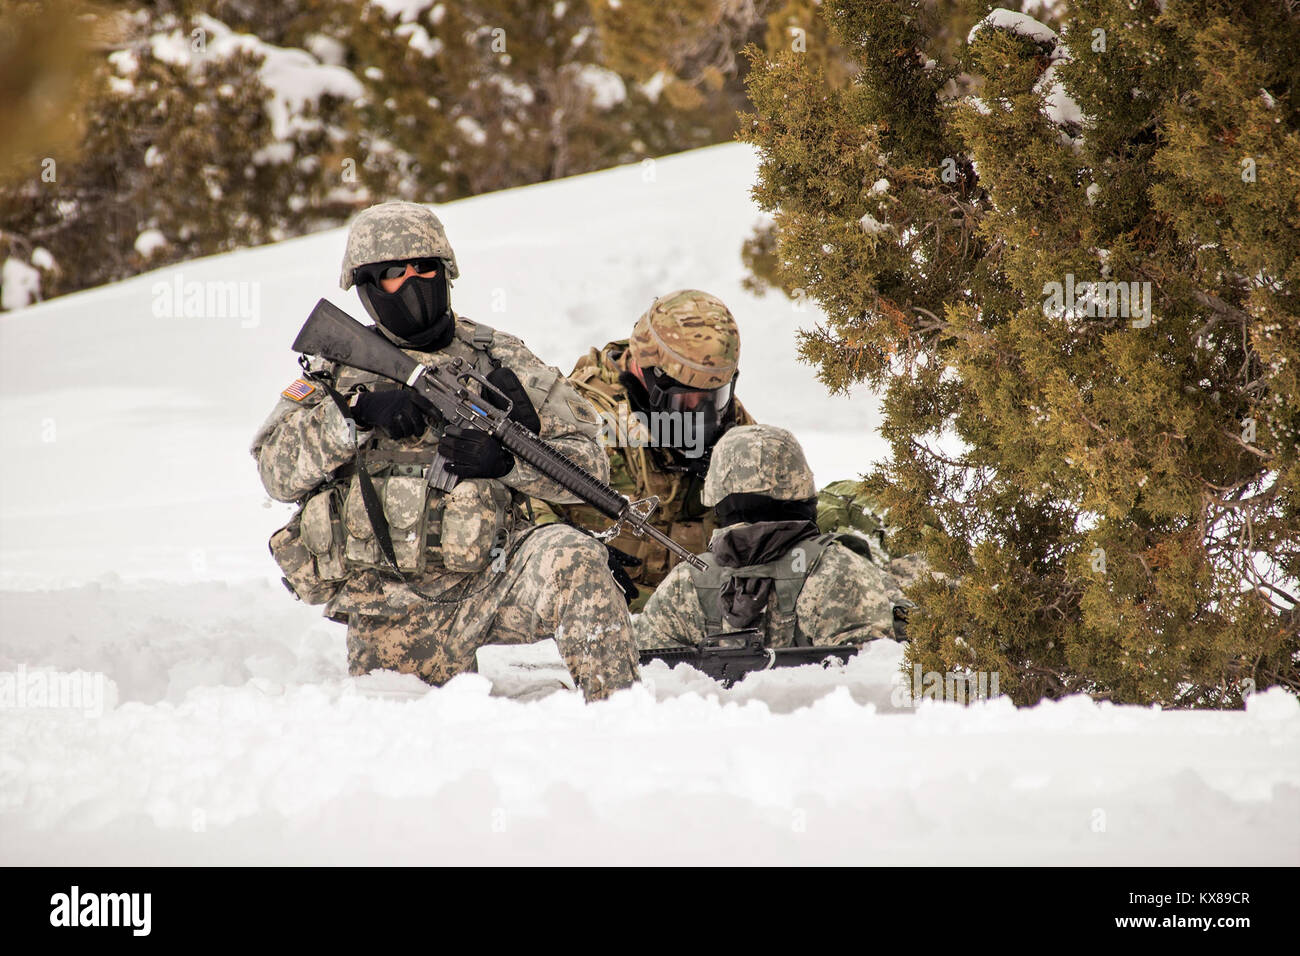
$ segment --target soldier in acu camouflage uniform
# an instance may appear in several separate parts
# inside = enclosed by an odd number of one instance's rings
[[[579,360],[568,380],[599,410],[605,423],[601,434],[609,456],[611,486],[634,500],[658,495],[659,505],[651,520],[656,527],[693,552],[703,551],[714,525],[712,515],[699,498],[713,445],[732,426],[754,423],[734,394],[740,346],[737,322],[721,300],[699,290],[681,290],[658,297],[636,323],[629,338],[595,348]],[[636,611],[677,561],[676,555],[626,530],[610,542],[611,565]],[[597,531],[610,522],[594,508],[580,505],[550,508],[536,506],[539,522],[558,520]]]
[[[588,699],[604,697],[636,679],[636,654],[624,599],[607,568],[607,551],[597,542],[565,525],[538,529],[525,518],[528,497],[569,504],[576,500],[481,431],[449,427],[415,392],[354,368],[317,360],[288,388],[251,445],[264,486],[273,499],[303,504],[295,518],[270,543],[292,589],[310,603],[326,603],[325,616],[348,623],[348,669],[357,675],[380,667],[414,674],[435,685],[475,668],[475,651],[484,644],[528,643],[554,637],[575,680]],[[459,275],[455,257],[438,217],[417,203],[384,203],[361,212],[350,227],[341,278],[343,290],[354,286],[380,333],[426,366],[460,356],[513,401],[511,416],[600,478],[608,473],[596,414],[555,369],[544,365],[518,338],[456,316],[450,306],[450,280]],[[449,481],[429,472],[436,452],[446,459]],[[374,491],[378,521],[366,506],[365,475]]]
[[[812,474],[797,440],[787,431],[767,424],[733,428],[716,444],[701,499],[713,508],[719,528],[713,532],[708,553],[701,555],[709,565],[707,572],[679,563],[659,586],[634,621],[639,646],[645,648],[696,644],[709,633],[759,627],[769,647],[828,645],[896,636],[894,608],[909,605],[892,576],[875,562],[862,536],[820,533],[815,522],[817,498]]]

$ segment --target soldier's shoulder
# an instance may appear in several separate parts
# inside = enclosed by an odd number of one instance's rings
[[[883,574],[871,561],[837,541],[827,546],[808,576],[800,596],[800,604],[824,608],[862,601],[862,596],[880,591],[883,585]]]
[[[601,363],[613,367],[621,367],[629,347],[629,339],[625,338],[609,342],[600,349],[592,349],[599,355]]]
[[[478,322],[460,314],[456,314],[454,330],[455,337],[461,341],[472,346],[485,349],[495,347],[498,342],[504,343],[508,339],[515,338],[490,325]]]
[[[607,344],[603,349],[593,348],[577,362],[569,377],[570,381],[592,402],[606,411],[613,411],[620,402],[627,402],[627,393],[619,378],[626,367],[623,356],[626,345],[626,340]]]
[[[640,613],[647,620],[664,614],[681,615],[700,614],[700,605],[690,573],[690,566],[684,562],[680,562],[671,569],[653,590]]]
[[[864,551],[869,550],[869,542],[860,536],[855,541],[852,532],[846,532],[837,536],[828,542],[813,572],[817,577],[842,577],[846,576],[873,581],[881,575],[881,570]]]
[[[526,344],[519,336],[458,315],[457,320],[457,336],[466,343],[486,351],[494,358],[508,366],[545,364]]]
[[[338,365],[333,362],[314,356],[309,358],[306,368],[300,368],[298,376],[281,389],[279,398],[291,404],[306,405],[315,404],[325,396],[323,380],[333,381],[337,378]]]
[[[604,377],[616,377],[623,371],[624,359],[629,340],[617,340],[600,347],[593,346],[575,362],[573,375],[585,370],[589,373],[597,373]]]
[[[671,568],[656,587],[654,593],[661,600],[675,605],[682,600],[682,593],[695,591],[690,573],[691,566],[683,561]]]

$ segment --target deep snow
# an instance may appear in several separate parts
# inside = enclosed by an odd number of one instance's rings
[[[811,668],[754,675],[727,692],[685,668],[647,667],[644,685],[591,707],[569,692],[526,703],[493,695],[485,677],[466,675],[437,691],[401,675],[345,676],[343,630],[287,597],[264,547],[289,511],[263,494],[246,444],[296,368],[289,344],[314,301],[324,294],[361,317],[359,304],[336,287],[344,234],[336,231],[169,268],[0,317],[0,862],[437,862],[552,861],[1300,863],[1300,703],[1278,690],[1251,698],[1247,713],[1166,713],[1072,699],[1017,712],[1007,701],[910,706],[897,645],[882,641],[841,670]],[[729,302],[743,329],[741,397],[757,417],[795,430],[822,482],[863,471],[882,450],[873,397],[830,398],[793,356],[793,330],[818,320],[777,295],[758,300],[741,290],[740,244],[760,216],[747,195],[757,161],[747,146],[729,145],[442,206],[462,270],[453,297],[462,313],[520,335],[545,359],[567,369],[587,346],[623,336],[652,297],[678,287],[702,287]],[[243,313],[202,318],[159,316],[159,298],[178,281],[246,282]],[[36,693],[78,689],[77,707],[39,708]]]

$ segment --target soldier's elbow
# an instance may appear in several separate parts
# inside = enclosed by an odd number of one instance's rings
[[[601,481],[607,483],[610,477],[610,470],[608,456],[603,447],[596,440],[585,445],[583,449],[587,470]]]
[[[288,503],[296,501],[302,494],[304,490],[292,486],[279,475],[268,460],[268,456],[264,453],[258,460],[259,477],[266,492],[274,500]]]

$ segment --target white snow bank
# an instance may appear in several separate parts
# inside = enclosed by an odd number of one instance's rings
[[[972,43],[982,29],[1001,28],[1044,44],[1055,44],[1057,40],[1057,33],[1027,14],[1002,8],[995,8],[971,28],[967,37],[967,44]]]
[[[487,679],[467,674],[434,691],[398,674],[290,685],[255,679],[239,687],[196,686],[179,704],[122,704],[96,720],[74,712],[13,711],[0,718],[0,818],[4,863],[319,862],[481,863],[486,861],[905,863],[1293,863],[1300,848],[1300,718],[1149,711],[1100,705],[1077,698],[1018,712],[1003,700],[975,706],[925,705],[912,716],[882,714],[841,688],[794,712],[780,715],[758,700],[739,703],[664,690],[676,676],[651,667],[645,684],[588,707],[576,693],[558,693],[528,704],[491,696]]]
[[[626,86],[623,80],[617,73],[594,64],[584,64],[575,71],[575,79],[579,86],[586,90],[594,107],[598,110],[605,111],[611,109],[625,101],[627,94]]]
[[[41,282],[39,270],[15,257],[11,256],[6,258],[0,270],[0,308],[7,310],[23,308],[40,298]]]
[[[224,59],[238,52],[245,52],[263,57],[258,76],[270,94],[266,106],[274,137],[281,141],[288,141],[298,132],[314,128],[313,122],[302,115],[308,106],[315,106],[325,94],[355,101],[365,96],[364,88],[354,75],[344,67],[323,63],[305,50],[275,46],[251,34],[236,33],[219,20],[200,14],[193,18],[199,26],[188,36],[179,29],[149,37],[151,52],[159,60],[192,70],[199,68],[207,58]],[[117,66],[129,68],[131,61],[125,61]]]
[[[498,696],[485,676],[464,675],[439,690],[391,672],[350,679],[343,671],[341,628],[286,600],[277,586],[104,587],[5,595],[0,663],[0,863],[306,862],[570,862],[1029,863],[1294,863],[1300,853],[1300,703],[1279,689],[1251,696],[1246,713],[1168,712],[1071,699],[1018,711],[1002,697],[967,707],[925,700],[911,708],[895,642],[878,641],[841,668],[804,667],[758,673],[727,691],[686,666],[648,665],[641,685],[594,706],[563,690],[527,703]],[[16,705],[4,692],[19,677],[33,687],[79,668],[102,677],[101,707]],[[545,668],[540,654],[524,654],[526,665]]]

